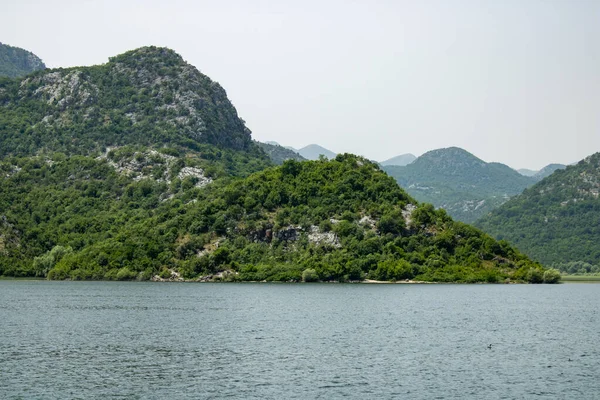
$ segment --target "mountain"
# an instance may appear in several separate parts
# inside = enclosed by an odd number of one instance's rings
[[[562,164],[549,164],[533,175],[533,177],[539,181],[548,176],[549,176],[557,170],[566,168],[566,165]]]
[[[303,161],[306,159],[296,152],[285,147],[281,146],[276,142],[266,142],[262,143],[257,141],[256,143],[269,157],[274,164],[281,165],[286,160],[290,159],[298,161]]]
[[[282,166],[270,168],[241,179],[212,181],[197,175],[198,169],[180,166],[179,157],[155,151],[130,153],[121,149],[100,157],[54,155],[6,159],[0,163],[0,274],[14,276],[38,276],[53,279],[110,279],[286,281],[343,281],[364,279],[457,282],[555,282],[559,275],[522,255],[504,242],[498,242],[475,228],[453,220],[442,210],[417,203],[375,164],[357,156],[341,155],[330,161],[286,161]]]
[[[520,174],[528,177],[532,177],[538,181],[550,175],[558,169],[563,169],[567,166],[563,164],[552,163],[554,164],[550,164],[538,171],[531,170],[527,169],[521,169],[517,170]]]
[[[580,261],[595,265],[600,265],[600,200],[600,153],[596,153],[575,165],[560,169],[490,213],[477,221],[477,225],[497,238],[506,239],[534,258],[550,264],[565,265],[570,262]]]
[[[250,132],[227,97],[225,90],[218,84],[187,63],[175,52],[166,48],[144,47],[112,58],[104,65],[40,71],[20,79],[0,81],[0,155],[31,155],[43,151],[60,151],[69,154],[81,154],[104,151],[105,146],[174,144],[201,151],[203,143],[235,151],[259,151],[251,140]]]
[[[380,165],[385,166],[404,166],[409,164],[413,162],[417,157],[412,154],[408,153],[406,154],[399,155],[384,161],[380,162]]]
[[[466,222],[471,222],[507,201],[510,197],[520,193],[525,188],[535,183],[536,179],[523,176],[506,165],[498,163],[486,163],[463,149],[452,147],[427,152],[410,164],[405,166],[386,166],[382,168],[413,196],[419,201],[428,202],[447,210],[450,215],[459,220]]]
[[[295,151],[303,157],[308,160],[318,160],[321,154],[329,159],[334,159],[337,154],[316,144],[311,144]]]
[[[516,171],[523,175],[528,177],[532,177],[538,173],[539,171],[527,169],[522,168],[524,169],[519,169]]]
[[[6,77],[13,78],[23,76],[35,71],[42,70],[46,68],[41,59],[29,51],[19,48],[0,43],[0,77]]]

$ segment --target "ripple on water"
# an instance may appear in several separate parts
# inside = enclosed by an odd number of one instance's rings
[[[309,285],[211,284],[183,285],[95,282],[42,282],[0,281],[0,398],[144,398],[236,398],[240,399],[289,398],[412,398],[421,399],[506,398],[594,398],[600,391],[597,334],[599,330],[597,285],[524,286],[512,285]]]

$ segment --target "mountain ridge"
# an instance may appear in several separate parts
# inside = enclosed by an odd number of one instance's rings
[[[315,144],[310,144],[295,151],[303,157],[308,160],[312,160],[314,161],[319,159],[321,154],[329,159],[335,158],[336,153],[329,150],[319,145]]]
[[[0,42],[0,77],[14,78],[23,76],[36,71],[45,69],[46,67],[41,59],[30,51],[17,47],[11,46]]]
[[[471,222],[504,202],[511,196],[518,194],[525,188],[535,183],[534,179],[523,176],[511,168],[503,164],[494,162],[487,163],[465,150],[457,147],[446,148],[433,150],[425,153],[410,164],[402,167],[394,166],[383,166],[384,170],[398,181],[400,185],[406,188],[409,193],[419,200],[431,203],[438,207],[444,208],[454,217],[465,222]]]
[[[380,165],[385,166],[404,166],[409,164],[415,161],[417,158],[416,156],[410,153],[405,153],[407,154],[402,154],[391,158],[384,161],[379,162]]]
[[[600,153],[595,153],[576,164],[556,171],[487,215],[476,221],[476,225],[498,238],[509,240],[529,255],[549,264],[562,265],[566,263],[580,261],[600,266],[600,251],[597,244],[600,239]]]

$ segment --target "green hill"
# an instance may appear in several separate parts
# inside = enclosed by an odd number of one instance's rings
[[[245,169],[256,170],[268,165],[267,156],[252,142],[250,132],[227,97],[223,88],[183,60],[177,53],[165,48],[145,47],[111,58],[105,65],[41,71],[20,79],[0,79],[0,156],[24,156],[56,151],[68,154],[98,155],[105,152],[108,146],[138,145],[158,147],[165,146],[183,148],[202,154],[209,162],[219,158],[224,168],[232,171]],[[247,168],[248,164],[256,163],[257,158],[259,166]]]
[[[23,76],[38,70],[42,70],[46,68],[42,60],[32,53],[26,50],[0,43],[0,77],[6,77],[13,78]]]
[[[600,198],[600,153],[596,153],[575,165],[560,169],[495,210],[478,221],[476,225],[498,238],[509,240],[527,254],[545,263],[565,266],[571,262],[583,262],[594,265],[600,265]]]
[[[537,181],[533,178],[524,176],[504,164],[496,163],[486,163],[463,149],[452,147],[427,152],[408,165],[404,166],[386,166],[382,168],[413,196],[419,201],[428,202],[445,209],[452,217],[465,222],[471,222],[507,201],[510,197],[520,193],[524,189]]]
[[[0,274],[16,276],[46,276],[52,279],[148,279],[156,275],[165,279],[288,280],[360,280],[366,278],[382,280],[408,279],[451,282],[555,281],[558,277],[514,250],[505,242],[498,242],[474,228],[451,219],[443,210],[435,211],[431,205],[419,205],[375,164],[356,156],[340,155],[335,160],[306,162],[287,161],[281,166],[228,182],[226,178],[211,183],[181,176],[182,168],[173,170],[175,160],[158,153],[131,153],[120,151],[101,159],[56,154],[53,158],[36,157],[6,159],[1,163],[0,208],[2,212],[0,242]],[[133,172],[115,167],[135,162],[140,167]]]

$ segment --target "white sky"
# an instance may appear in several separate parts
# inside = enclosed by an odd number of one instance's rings
[[[1,0],[0,42],[34,51],[51,68],[105,63],[110,57],[144,45],[168,46],[182,55],[184,59],[222,85],[256,140],[272,140],[299,148],[314,142],[337,152],[353,152],[379,161],[407,152],[419,155],[434,148],[460,146],[487,161],[501,161],[515,168],[538,169],[551,162],[572,163],[600,150],[600,0],[488,0],[254,1],[233,0],[207,1],[173,0],[169,1]]]

